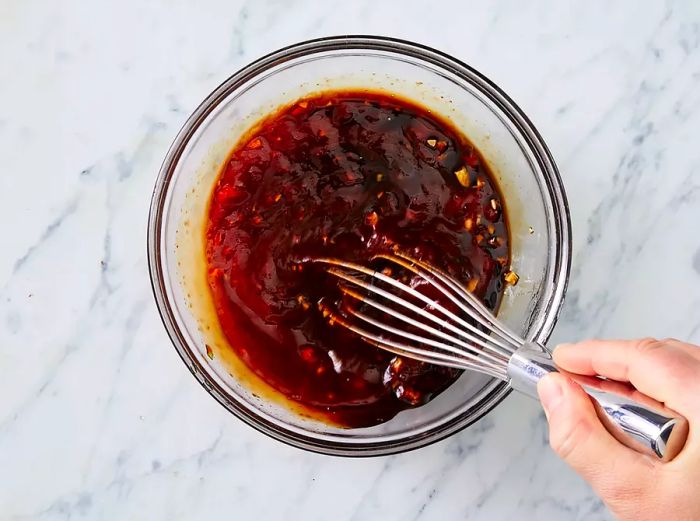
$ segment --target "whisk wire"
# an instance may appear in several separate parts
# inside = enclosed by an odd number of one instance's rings
[[[440,318],[431,314],[395,295],[336,269],[329,268],[328,272],[342,279],[379,295],[412,311],[422,317],[427,318],[440,326],[448,329],[485,348],[489,347],[486,343]],[[490,353],[486,352],[421,322],[413,319],[368,297],[341,285],[341,291],[362,302],[391,315],[400,320],[462,346],[465,349],[500,364],[504,362],[503,358],[497,357]],[[450,350],[457,353],[463,352],[453,346]],[[379,323],[384,329],[388,329],[387,324]],[[354,310],[352,314],[358,314]]]
[[[428,363],[446,366],[458,369],[472,369],[500,379],[506,379],[505,369],[482,364],[474,357],[476,361],[471,361],[465,358],[439,352],[431,351],[379,336],[349,321],[341,314],[331,313],[332,323],[336,322],[356,334],[366,342],[379,348],[401,356],[404,356]]]
[[[399,253],[395,255],[378,255],[374,258],[388,261],[418,276],[454,304],[464,314],[464,318],[410,285],[391,276],[391,272],[381,272],[362,265],[333,258],[315,258],[310,261],[327,265],[326,272],[341,280],[339,287],[343,294],[376,310],[395,321],[395,325],[363,311],[345,301],[337,310],[331,312],[331,322],[337,322],[370,344],[393,353],[430,363],[462,369],[473,369],[494,377],[506,380],[509,360],[522,341],[518,336],[497,321],[484,305],[449,275],[425,263]],[[415,329],[404,330],[399,323],[407,324]],[[361,324],[367,324],[371,329],[364,328]]]
[[[450,335],[423,323],[415,320],[372,299],[366,297],[348,288],[341,286],[343,292],[362,302],[391,315],[406,323],[463,347],[462,350],[451,345],[433,341],[429,339],[391,326],[375,319],[355,309],[350,310],[351,314],[376,327],[390,332],[394,334],[436,347],[457,355],[466,357],[472,360],[479,360],[483,363],[495,369],[501,369],[503,360],[476,349],[472,346]],[[484,358],[490,360],[488,363]]]
[[[395,257],[387,255],[377,255],[377,258],[382,258],[396,263],[418,275],[425,280],[442,290],[444,294],[464,311],[472,316],[477,312],[479,316],[481,325],[488,327],[506,340],[513,343],[509,348],[512,352],[525,341],[504,324],[493,320],[493,314],[477,298],[451,277],[440,270],[419,260],[409,257],[398,250]],[[432,277],[427,276],[426,271],[443,283],[472,305],[474,309],[470,309],[463,301],[441,288]],[[403,259],[405,262],[399,262],[398,258]],[[417,265],[425,271],[416,268]]]
[[[508,346],[497,340],[490,337],[485,333],[463,319],[459,317],[434,300],[403,283],[384,274],[357,264],[331,259],[322,258],[315,260],[361,272],[399,289],[420,300],[431,308],[441,313],[463,327],[459,327],[424,310],[396,295],[336,268],[328,268],[327,272],[339,278],[380,296],[412,311],[423,318],[428,319],[462,337],[500,356],[507,360],[512,352]],[[476,349],[477,354],[489,355],[480,349]],[[483,340],[476,337],[469,332],[478,334]],[[366,299],[362,295],[359,300]],[[475,349],[471,345],[469,349]],[[393,310],[389,313],[394,314]]]
[[[441,360],[455,362],[453,367],[462,368],[470,368],[479,370],[495,376],[498,376],[505,373],[502,365],[490,363],[475,356],[470,353],[460,352],[447,344],[407,332],[382,323],[356,310],[353,315],[377,327],[381,327],[386,330],[395,334],[420,343],[428,345],[451,352],[457,352],[457,356],[436,351],[425,350],[417,347],[410,347],[405,344],[397,342],[391,343],[397,351],[399,350],[403,352],[396,354],[411,355],[418,354],[424,357],[422,361],[428,361],[427,359],[432,357]],[[374,340],[378,343],[384,343],[391,342],[384,337],[378,337]]]

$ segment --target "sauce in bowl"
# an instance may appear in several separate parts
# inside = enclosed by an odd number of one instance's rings
[[[331,327],[321,311],[325,304],[342,300],[336,279],[300,259],[331,257],[381,267],[372,257],[397,247],[450,273],[494,311],[499,305],[510,261],[508,228],[503,201],[487,164],[469,140],[446,120],[412,102],[382,92],[332,91],[303,99],[266,117],[233,148],[211,193],[206,234],[208,280],[220,324],[233,352],[261,379],[288,398],[326,416],[333,423],[347,427],[365,427],[385,422],[402,410],[424,404],[455,381],[461,371],[403,359],[369,345],[343,328]]]

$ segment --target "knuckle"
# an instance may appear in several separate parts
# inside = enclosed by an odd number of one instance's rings
[[[660,341],[655,338],[651,337],[646,337],[636,341],[634,345],[634,349],[639,352],[644,354],[652,352],[658,349],[663,346],[663,342]]]
[[[652,338],[645,338],[638,341],[635,346],[640,355],[647,359],[650,366],[656,370],[675,380],[682,380],[687,379],[692,368],[685,363],[683,353],[678,351],[672,347],[672,339],[659,340]]]
[[[685,353],[674,348],[670,342],[666,340],[657,340],[648,344],[643,350],[648,359],[650,366],[654,368],[656,372],[664,374],[668,378],[679,381],[694,381],[695,368],[692,364],[688,364],[688,358]]]

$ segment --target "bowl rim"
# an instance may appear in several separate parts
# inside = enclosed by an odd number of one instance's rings
[[[547,341],[560,314],[569,279],[572,249],[570,212],[561,177],[551,153],[534,125],[513,100],[494,83],[469,65],[443,52],[421,44],[389,37],[366,35],[342,35],[311,39],[284,47],[255,60],[232,74],[204,99],[185,122],[167,152],[158,174],[152,196],[148,219],[147,244],[148,266],[152,289],[160,317],[173,345],[182,360],[199,383],[227,410],[258,431],[286,444],[313,452],[331,455],[362,457],[394,454],[416,449],[439,441],[471,425],[493,409],[511,393],[511,386],[506,382],[501,382],[483,396],[474,408],[426,432],[394,440],[366,442],[332,442],[285,429],[268,421],[234,400],[229,399],[226,391],[203,370],[189,354],[189,347],[177,324],[173,308],[168,301],[160,251],[164,208],[175,168],[189,141],[201,124],[223,99],[250,80],[272,67],[294,59],[323,52],[351,49],[381,51],[407,56],[444,69],[474,86],[502,111],[521,134],[535,156],[544,175],[545,185],[553,204],[554,243],[560,245],[555,250],[553,277],[554,288],[547,302],[543,302],[544,318],[533,339],[543,343]]]

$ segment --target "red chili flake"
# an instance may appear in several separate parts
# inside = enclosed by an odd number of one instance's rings
[[[311,363],[315,361],[317,357],[312,346],[306,345],[307,346],[302,346],[299,350],[300,357],[303,361],[307,363]]]
[[[472,152],[472,153],[465,158],[465,161],[469,167],[475,167],[480,163],[478,155]]]
[[[261,139],[257,137],[256,137],[249,142],[247,146],[248,149],[257,149],[261,148],[263,144]]]
[[[216,193],[216,200],[221,204],[241,202],[245,198],[246,194],[229,185],[221,186]]]
[[[214,352],[212,348],[209,344],[205,344],[206,352],[209,359],[213,360],[214,358]]]
[[[365,220],[366,224],[370,226],[374,227],[377,225],[379,218],[377,213],[373,211],[366,215]]]
[[[298,102],[296,106],[291,110],[291,114],[295,116],[300,115],[304,113],[309,104],[308,101],[304,100],[299,102]]]

